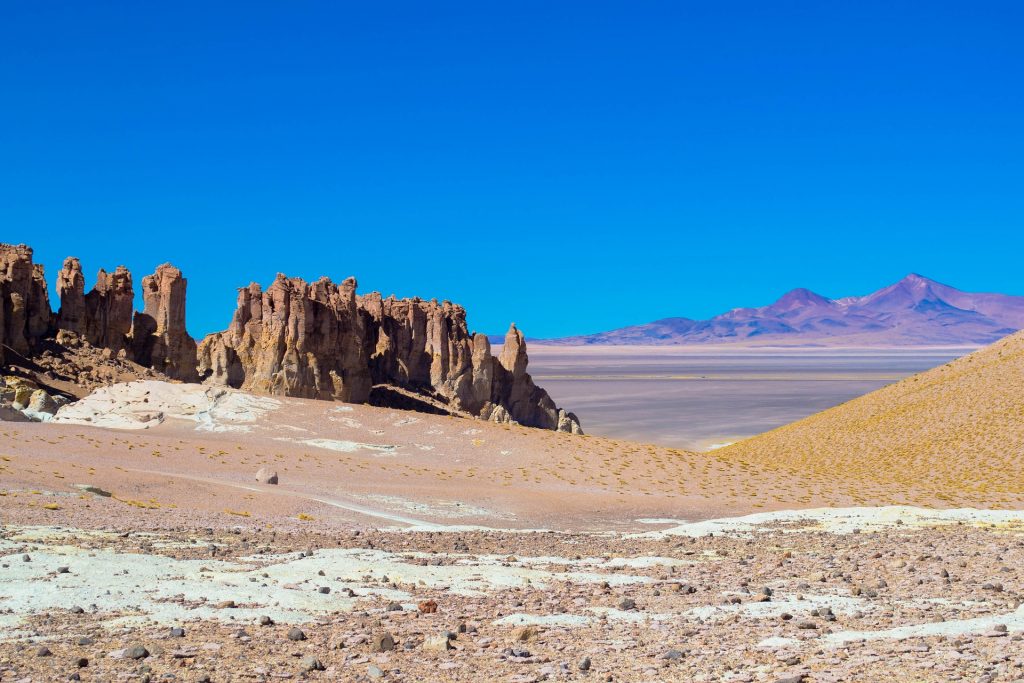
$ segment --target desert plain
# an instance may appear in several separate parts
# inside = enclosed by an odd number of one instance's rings
[[[766,434],[706,452],[363,405],[256,395],[227,388],[144,380],[101,387],[44,423],[0,424],[0,680],[78,680],[173,681],[370,680],[505,681],[1008,681],[1024,679],[1024,580],[1024,492],[1022,486],[1024,338],[1018,336]]]

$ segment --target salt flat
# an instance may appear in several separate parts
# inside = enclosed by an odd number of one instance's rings
[[[716,345],[679,347],[549,346],[531,343],[529,351],[531,373],[559,404],[571,406],[589,434],[661,444],[691,450],[708,450],[779,427],[875,390],[909,375],[938,366],[973,350],[969,348],[852,349],[830,348],[757,348]]]

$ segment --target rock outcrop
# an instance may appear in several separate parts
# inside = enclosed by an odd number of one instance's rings
[[[67,257],[57,277],[56,288],[60,303],[60,307],[56,317],[58,330],[66,330],[79,335],[84,335],[87,317],[85,303],[85,281],[79,259],[74,257]]]
[[[23,355],[28,354],[33,346],[43,339],[51,329],[53,316],[50,305],[43,267],[32,262],[33,250],[25,245],[0,244],[0,362],[4,359],[2,346],[10,347],[14,352]]]
[[[85,296],[86,320],[84,336],[92,345],[109,350],[115,354],[129,347],[134,307],[134,294],[131,274],[125,266],[118,266],[111,274],[104,270],[99,270],[94,288]]]
[[[66,401],[63,397],[53,397],[31,380],[23,377],[11,376],[0,376],[0,421],[48,421]]]
[[[492,403],[507,410],[512,420],[522,424],[578,434],[582,433],[578,419],[574,414],[558,408],[545,390],[535,385],[527,370],[528,359],[524,337],[513,322],[508,332],[497,365],[492,386]]]
[[[110,350],[112,354],[116,354],[128,346],[132,323],[134,294],[130,272],[122,265],[111,274],[102,269],[98,273],[95,286],[88,294],[84,294],[84,278],[79,259],[70,257],[65,260],[57,279],[57,291],[60,298],[60,308],[56,317],[57,339],[63,343],[71,341],[70,333],[98,348]]]
[[[132,274],[123,266],[99,271],[95,286],[87,294],[80,260],[67,257],[56,279],[61,308],[56,315],[51,312],[42,267],[32,262],[32,248],[0,244],[0,362],[5,347],[31,360],[19,372],[73,397],[102,384],[146,377],[223,385],[264,394],[405,407],[582,434],[577,417],[558,408],[547,393],[535,384],[526,369],[528,361],[523,335],[512,324],[499,358],[493,356],[487,336],[468,331],[465,309],[448,301],[384,298],[377,292],[358,297],[353,277],[337,285],[325,277],[311,283],[279,274],[265,293],[256,283],[239,291],[236,311],[228,330],[208,336],[198,347],[185,328],[187,282],[178,268],[166,263],[142,280],[143,311],[134,313]],[[40,420],[53,406],[48,394],[17,408]],[[28,397],[11,395],[11,407]]]
[[[213,383],[269,394],[365,403],[370,396],[371,380],[363,343],[364,331],[356,309],[355,280],[350,279],[337,286],[325,277],[312,284],[280,274],[265,292],[255,283],[239,291],[238,304],[229,330],[208,336],[201,344],[199,354],[200,371]]]
[[[446,400],[454,410],[478,414],[490,397],[487,391],[478,396],[473,391],[472,338],[467,329],[465,309],[446,301],[440,304],[435,300],[382,298],[378,292],[358,297],[359,312],[366,330],[366,343],[374,384],[387,384],[427,390]]]
[[[356,281],[351,278],[337,286],[325,277],[312,284],[280,274],[265,293],[256,283],[240,290],[236,310],[229,330],[208,336],[199,346],[199,370],[210,383],[277,395],[366,402],[373,386],[384,385],[420,393],[447,406],[450,412],[574,433],[582,433],[576,417],[557,408],[546,392],[535,385],[526,370],[527,356],[522,335],[513,324],[500,359],[493,357],[486,335],[469,333],[465,309],[448,301],[384,298],[378,293],[356,296]]]
[[[196,343],[186,332],[185,322],[187,282],[179,269],[170,264],[163,264],[157,268],[155,274],[142,278],[144,310],[135,314],[131,332],[132,356],[136,363],[160,372],[171,378],[189,382],[198,381]]]

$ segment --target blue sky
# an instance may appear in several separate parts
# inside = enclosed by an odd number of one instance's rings
[[[138,279],[164,260],[177,264],[189,279],[189,328],[196,337],[228,325],[237,288],[255,280],[267,285],[278,271],[309,278],[357,276],[361,290],[452,299],[468,307],[471,327],[494,334],[514,319],[531,337],[590,332],[670,316],[707,317],[735,306],[765,304],[797,285],[831,296],[865,293],[915,271],[964,289],[1024,294],[1024,41],[1020,40],[1024,6],[1015,2],[485,2],[5,3],[0,30],[0,241],[30,243],[51,276],[66,254],[82,257],[89,287],[96,269],[126,263]]]

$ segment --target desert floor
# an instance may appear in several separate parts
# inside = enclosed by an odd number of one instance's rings
[[[1022,582],[1024,499],[973,488],[948,501],[935,498],[936,481],[915,489],[881,472],[780,469],[724,452],[694,453],[654,446],[362,406],[255,397],[197,386],[141,382],[98,391],[51,424],[0,424],[0,680],[314,680],[882,681],[1011,680],[1024,677]],[[255,481],[261,467],[278,472],[276,486]]]

